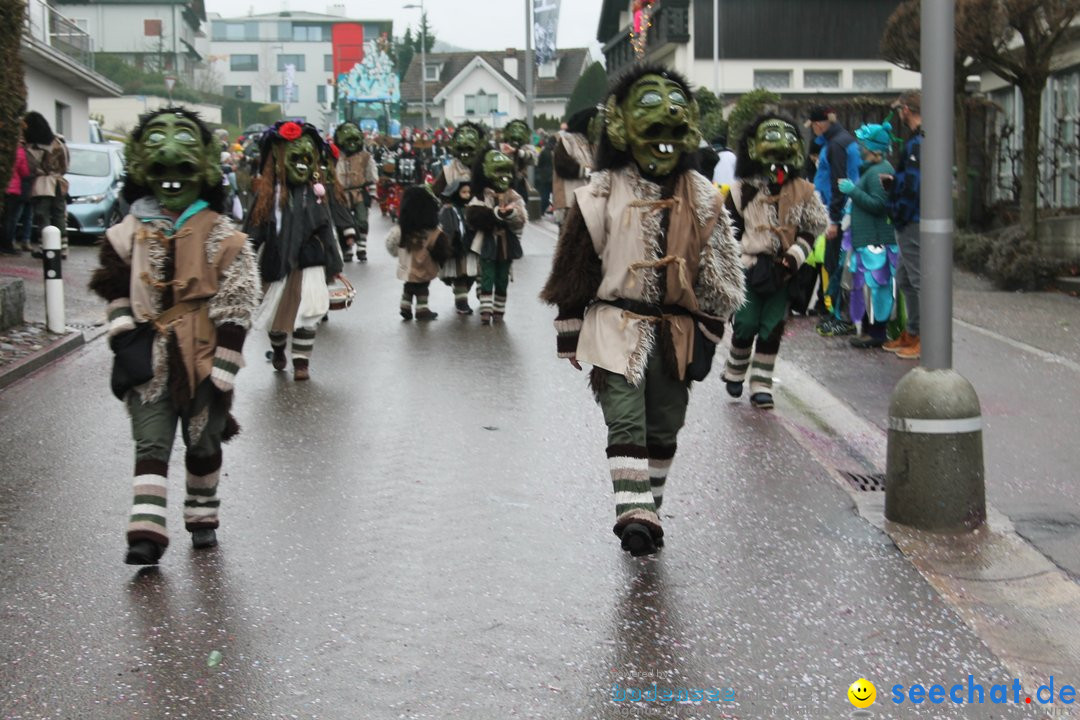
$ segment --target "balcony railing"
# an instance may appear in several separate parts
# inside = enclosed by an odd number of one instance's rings
[[[29,38],[49,46],[89,69],[94,70],[94,60],[93,41],[89,34],[68,18],[62,15],[49,5],[41,0],[29,0],[24,31]]]
[[[648,58],[656,51],[670,44],[683,44],[690,41],[690,0],[657,0],[652,15],[652,26],[648,34],[644,55]],[[621,30],[619,35],[609,40],[603,49],[607,62],[609,76],[614,76],[637,60],[631,43],[629,26]]]

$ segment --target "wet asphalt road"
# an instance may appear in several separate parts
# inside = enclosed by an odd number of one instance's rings
[[[173,542],[158,569],[138,571],[121,563],[133,450],[123,408],[108,392],[109,351],[100,340],[0,394],[0,718],[20,718],[808,718],[851,717],[846,688],[861,676],[878,685],[875,717],[1041,717],[1027,707],[896,705],[887,702],[893,683],[1010,682],[1011,676],[881,534],[854,514],[851,500],[793,440],[780,417],[727,400],[717,373],[695,390],[663,508],[667,546],[655,559],[633,560],[618,549],[604,449],[604,424],[581,375],[554,356],[553,312],[534,299],[549,267],[554,237],[532,226],[510,290],[506,325],[489,329],[453,315],[450,290],[433,284],[434,324],[403,323],[396,314],[400,288],[381,242],[388,225],[375,221],[368,265],[347,268],[360,293],[354,309],[333,314],[316,339],[311,383],[297,384],[265,362],[266,338],[250,337],[234,410],[245,431],[226,449],[220,548],[194,553],[180,524],[181,454],[175,451],[171,477]],[[732,689],[733,701],[694,704],[612,702],[612,686],[651,687]],[[219,666],[207,667],[213,650],[223,655]]]

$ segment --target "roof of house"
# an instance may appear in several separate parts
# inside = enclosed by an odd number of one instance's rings
[[[304,11],[285,11],[274,12],[230,17],[218,17],[213,19],[226,21],[261,20],[286,20],[315,22],[354,23],[363,24],[367,23],[378,24],[389,24],[393,22],[389,19],[369,18],[361,19],[336,15]]]
[[[521,50],[505,51],[476,51],[445,53],[427,53],[427,65],[437,64],[442,66],[438,81],[427,83],[427,98],[432,99],[448,85],[478,57],[488,64],[508,83],[524,95],[525,88],[525,51]],[[537,77],[534,73],[534,91],[536,97],[568,97],[590,61],[588,48],[569,48],[557,50],[557,69],[554,77]],[[401,95],[404,101],[419,102],[421,98],[420,78],[421,64],[418,54],[410,64],[401,84]],[[509,55],[517,58],[517,78],[506,73],[503,66],[503,59]]]

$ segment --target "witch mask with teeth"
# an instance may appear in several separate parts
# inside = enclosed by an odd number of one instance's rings
[[[201,198],[208,201],[214,210],[221,211],[225,205],[218,149],[212,135],[196,114],[180,108],[166,108],[143,116],[127,141],[124,196],[129,203],[147,195],[153,195],[161,206],[170,212],[181,213]]]
[[[737,173],[741,177],[762,174],[768,176],[771,181],[783,185],[787,178],[795,176],[801,168],[805,158],[805,146],[801,135],[791,120],[775,115],[761,117],[746,130],[746,155],[761,168],[747,176]]]
[[[629,153],[641,172],[650,177],[663,177],[675,171],[685,155],[695,151],[700,141],[698,106],[686,83],[679,76],[660,68],[646,70],[627,87],[627,81],[620,83],[619,88],[607,100],[604,112],[606,123],[606,138],[616,151]]]

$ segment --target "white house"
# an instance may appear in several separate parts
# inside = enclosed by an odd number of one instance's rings
[[[214,75],[222,81],[223,95],[263,103],[280,103],[285,117],[305,120],[324,128],[331,124],[334,114],[332,107],[334,97],[335,57],[339,65],[358,52],[357,39],[374,38],[393,32],[390,20],[358,20],[344,17],[344,6],[331,7],[335,14],[324,14],[302,11],[285,11],[232,18],[211,15],[209,23],[210,45],[208,60]]]
[[[426,57],[426,89],[429,126],[434,127],[449,121],[457,123],[467,120],[481,121],[494,128],[503,127],[509,120],[526,117],[525,74],[525,51],[509,49],[505,51],[477,52],[430,53]],[[534,114],[561,118],[576,82],[593,61],[587,48],[559,49],[554,61],[534,70]],[[402,82],[402,97],[411,115],[421,115],[421,57],[415,55]]]
[[[120,56],[133,66],[151,71],[174,74],[190,83],[202,59],[196,48],[201,23],[206,20],[203,0],[55,0],[56,6],[82,30],[95,40],[95,50]]]
[[[666,65],[684,75],[694,87],[708,88],[720,96],[739,95],[756,88],[767,88],[785,96],[893,94],[920,86],[920,76],[880,59],[879,43],[887,20],[901,0],[732,0],[719,0],[719,18],[713,18],[713,0],[656,0],[647,33],[644,59]],[[608,74],[613,77],[636,60],[632,42],[633,19],[630,0],[604,0],[596,39],[604,45]],[[713,35],[714,22],[720,38],[714,63]]]
[[[27,91],[27,109],[41,113],[49,122],[55,131],[65,136],[69,142],[89,142],[89,97],[118,97],[121,91],[117,85],[93,70],[94,45],[89,35],[42,0],[28,0],[27,13],[20,49]]]

